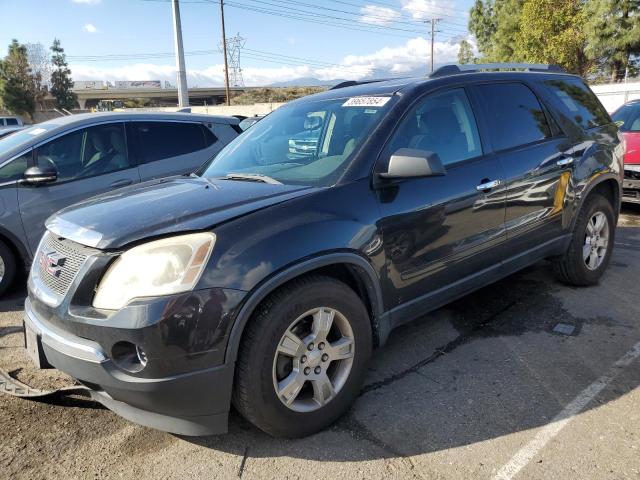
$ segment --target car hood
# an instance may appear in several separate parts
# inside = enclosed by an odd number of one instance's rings
[[[206,229],[246,214],[313,192],[316,188],[299,186],[271,184],[245,181],[215,180],[191,176],[152,181],[98,196],[59,211],[47,220],[46,227],[55,234],[85,245],[101,249],[116,249],[128,244],[145,238],[181,232]]]

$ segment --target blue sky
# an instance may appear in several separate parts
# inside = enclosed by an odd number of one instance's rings
[[[243,75],[247,85],[259,85],[308,76],[326,80],[336,78],[361,78],[373,75],[399,75],[425,68],[429,60],[428,27],[423,20],[434,17],[441,18],[436,39],[436,64],[455,61],[459,41],[466,36],[467,13],[474,0],[227,0],[225,10],[227,38],[239,33],[246,41],[242,59]],[[175,83],[175,60],[169,55],[174,51],[170,0],[0,0],[0,46],[6,46],[14,37],[23,43],[40,43],[49,46],[55,36],[61,40],[76,80],[168,80]],[[185,51],[192,54],[186,57],[189,86],[219,85],[222,81],[222,54],[218,52],[221,35],[218,1],[214,0],[180,0]],[[340,28],[328,24],[342,24]]]

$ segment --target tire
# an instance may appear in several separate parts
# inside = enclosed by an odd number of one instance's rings
[[[295,280],[271,294],[256,310],[245,329],[238,354],[233,400],[234,407],[250,422],[272,436],[288,438],[303,437],[319,431],[333,423],[346,412],[355,400],[363,382],[372,347],[372,332],[368,313],[358,296],[346,285],[330,277],[313,276]],[[316,335],[314,329],[329,317],[332,325],[328,335],[324,336],[321,328]],[[345,357],[337,360],[328,359],[330,353],[332,358]]]
[[[13,283],[16,275],[16,259],[11,249],[0,239],[0,295],[3,295]]]
[[[616,220],[613,207],[607,199],[599,194],[593,194],[587,198],[585,204],[578,215],[569,247],[563,256],[556,259],[553,263],[556,276],[564,283],[575,286],[588,286],[597,284],[609,264],[614,243]],[[600,247],[590,247],[594,237],[590,232],[595,230],[593,223],[595,218],[602,218],[606,219],[607,236],[606,247],[603,247],[601,241],[604,237],[602,229],[596,241]],[[592,248],[589,257],[585,259],[586,251]],[[596,248],[595,254],[593,248]]]

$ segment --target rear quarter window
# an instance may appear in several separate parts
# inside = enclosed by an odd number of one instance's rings
[[[555,97],[557,106],[561,109],[564,114],[585,129],[589,129],[609,124],[611,120],[608,114],[596,96],[586,85],[581,79],[556,79],[545,81],[545,84]]]

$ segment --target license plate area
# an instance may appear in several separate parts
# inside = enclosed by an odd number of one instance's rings
[[[23,322],[24,328],[24,344],[27,355],[38,369],[51,368],[47,361],[43,350],[41,337],[25,322]]]

